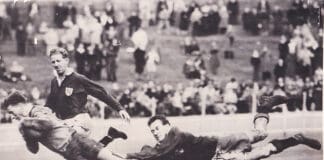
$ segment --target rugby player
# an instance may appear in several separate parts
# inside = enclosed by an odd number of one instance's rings
[[[58,119],[51,109],[43,106],[34,105],[30,103],[27,103],[26,97],[21,93],[17,91],[14,91],[5,99],[1,106],[2,109],[6,110],[18,119],[21,119],[19,130],[25,140],[28,150],[34,154],[38,152],[40,143],[49,149],[61,155],[66,159],[71,160],[111,160],[118,159],[118,157],[112,155],[112,153],[109,149],[105,148],[103,144],[91,139],[86,135],[78,133],[74,128],[67,124],[62,120]],[[110,142],[116,138],[121,138],[125,139],[125,134],[111,127],[105,140]]]
[[[144,146],[140,152],[136,153],[131,153],[120,156],[126,159],[155,160],[209,160],[213,159],[232,160],[253,160],[268,157],[274,154],[277,154],[290,147],[302,144],[317,150],[321,148],[320,142],[314,139],[306,137],[302,134],[297,134],[286,139],[275,139],[263,146],[255,148],[251,148],[252,144],[264,140],[267,136],[267,125],[269,121],[269,117],[268,113],[273,110],[274,106],[284,103],[292,99],[284,96],[273,96],[271,97],[261,98],[259,105],[259,113],[254,118],[254,129],[243,133],[237,133],[222,137],[215,136],[211,137],[195,136],[190,133],[183,132],[176,128],[171,126],[170,122],[165,118],[167,117],[157,115],[149,119],[148,124],[154,137],[157,141],[157,143],[154,147],[148,146]]]
[[[126,120],[128,123],[130,120],[130,116],[122,106],[113,96],[106,92],[104,88],[98,84],[82,75],[75,72],[69,66],[69,59],[68,52],[63,48],[55,48],[51,50],[49,55],[52,66],[54,69],[54,73],[55,77],[52,79],[50,92],[47,98],[45,106],[50,108],[54,113],[55,111],[57,117],[63,120],[72,127],[79,133],[89,135],[91,131],[91,123],[90,116],[85,106],[87,102],[87,96],[90,95],[100,100],[118,112],[122,119]]]
[[[250,160],[263,158],[275,154],[279,153],[285,149],[300,144],[302,144],[318,150],[322,147],[319,141],[306,137],[301,134],[296,134],[295,136],[280,140],[278,139],[273,140],[264,146],[252,149],[251,144],[265,139],[267,136],[266,130],[269,119],[268,112],[272,110],[273,106],[286,102],[286,98],[281,96],[274,96],[260,103],[261,111],[254,117],[254,130],[243,133],[234,134],[223,137],[197,137],[189,133],[183,132],[176,128],[171,126],[169,121],[163,116],[155,116],[149,119],[148,124],[154,137],[158,142],[155,147],[148,146],[144,146],[141,151],[137,153],[121,154],[116,154],[105,148],[99,143],[75,132],[72,128],[65,125],[55,117],[50,110],[47,110],[42,107],[25,104],[25,100],[22,95],[17,93],[9,96],[5,101],[3,108],[7,108],[9,112],[19,117],[33,117],[35,118],[25,119],[21,122],[20,130],[27,144],[30,138],[35,139],[50,149],[62,155],[67,159],[123,159],[158,160],[171,160],[175,159],[180,160],[208,160],[212,159],[235,160]],[[110,136],[112,140],[119,136]]]

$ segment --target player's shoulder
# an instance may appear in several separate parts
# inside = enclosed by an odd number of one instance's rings
[[[74,78],[85,79],[87,78],[83,75],[76,72],[73,72],[70,76]]]
[[[80,74],[76,72],[74,72],[70,75],[72,79],[73,78],[75,80],[80,82],[81,84],[81,82],[90,81],[90,79],[89,79],[84,75]]]

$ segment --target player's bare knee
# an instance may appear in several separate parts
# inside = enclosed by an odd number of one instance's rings
[[[268,136],[268,133],[264,130],[259,130],[259,133],[258,135],[262,141],[263,140]]]
[[[99,152],[97,158],[99,160],[113,160],[113,155],[111,151],[107,148],[102,148]]]
[[[264,140],[268,135],[268,133],[264,130],[254,130],[256,129],[252,130],[249,132],[247,132],[247,134],[249,138],[251,143],[256,143],[256,142]]]
[[[262,157],[266,157],[270,156],[270,155],[272,152],[273,148],[271,144],[268,144],[266,145],[262,147],[261,146],[260,153],[262,156]]]

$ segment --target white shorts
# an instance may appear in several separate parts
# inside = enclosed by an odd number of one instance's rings
[[[77,133],[88,136],[91,134],[92,125],[90,115],[87,113],[81,113],[72,118],[64,120],[64,123],[69,126],[76,130]]]

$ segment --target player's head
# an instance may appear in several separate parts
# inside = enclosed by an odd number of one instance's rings
[[[14,91],[8,95],[5,99],[1,106],[2,109],[6,110],[10,113],[16,116],[21,117],[19,116],[24,116],[24,117],[28,116],[27,109],[25,108],[30,108],[32,107],[27,107],[31,105],[32,104],[26,104],[27,100],[26,96],[21,92],[19,91]]]
[[[69,61],[68,53],[65,49],[61,48],[55,48],[51,50],[50,51],[49,55],[51,62],[51,63],[56,72],[60,75],[63,75],[68,67]]]
[[[148,126],[150,127],[151,132],[156,140],[159,142],[161,142],[166,136],[169,132],[171,127],[170,124],[170,123],[166,118],[166,117],[161,115],[157,115],[152,117],[151,117],[148,122]]]

